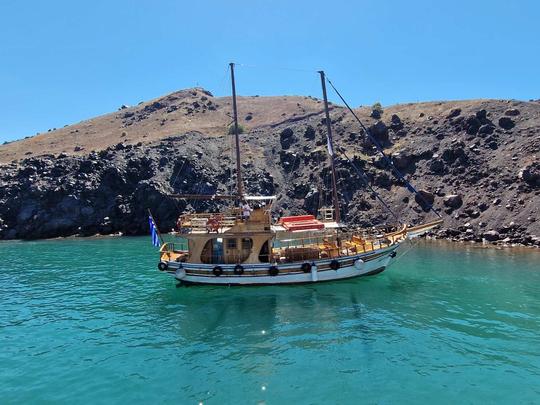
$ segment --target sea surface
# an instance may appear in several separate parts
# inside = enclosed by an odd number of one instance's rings
[[[540,403],[540,252],[534,250],[481,248],[468,245],[419,242],[384,273],[370,277],[316,285],[269,287],[176,287],[172,278],[157,271],[157,252],[150,244],[150,237],[0,242],[0,404],[55,403],[86,404],[118,403],[223,404],[324,404],[493,403],[515,404]]]

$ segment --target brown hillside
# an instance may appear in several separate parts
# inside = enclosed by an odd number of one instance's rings
[[[0,146],[0,239],[31,238],[118,232],[137,234],[146,232],[145,208],[152,208],[165,231],[172,227],[180,210],[202,207],[171,200],[169,193],[205,193],[224,192],[234,181],[234,160],[231,153],[231,136],[226,134],[231,121],[231,99],[214,97],[204,89],[196,88],[178,92],[57,130]],[[468,100],[403,104],[387,107],[379,118],[373,118],[371,108],[358,108],[357,113],[392,158],[394,164],[442,212],[445,222],[439,236],[461,240],[540,245],[540,165],[538,158],[540,147],[540,103],[511,100]],[[278,97],[239,97],[239,121],[246,131],[241,137],[245,186],[249,193],[278,194],[277,209],[282,208],[285,213],[316,212],[320,205],[328,202],[328,194],[319,190],[328,188],[329,171],[325,143],[326,131],[321,101],[310,97],[282,96]],[[391,172],[364,132],[344,107],[332,106],[331,115],[337,145],[345,149],[365,172],[368,180],[384,197],[403,222],[415,223],[430,216]],[[380,206],[342,156],[337,156],[338,185],[345,223],[366,226],[396,222]],[[213,202],[205,208],[217,208]]]

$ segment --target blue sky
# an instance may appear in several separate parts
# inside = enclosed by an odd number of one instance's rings
[[[122,104],[132,104],[187,87],[203,86],[217,95],[230,94],[226,70],[229,60],[256,67],[238,67],[238,94],[249,95],[300,94],[320,97],[319,82],[315,70],[323,68],[353,106],[380,103],[384,105],[418,101],[479,98],[540,99],[540,1],[501,1],[370,0],[348,1],[208,1],[111,1],[0,0],[0,142],[19,138],[116,110]]]

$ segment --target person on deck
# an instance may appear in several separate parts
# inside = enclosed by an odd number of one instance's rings
[[[242,219],[245,221],[249,220],[251,213],[253,210],[246,201],[244,201],[241,206],[242,214]]]

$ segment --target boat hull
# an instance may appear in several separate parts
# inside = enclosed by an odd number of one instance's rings
[[[270,275],[270,268],[273,264],[247,264],[243,266],[243,274],[234,274],[234,265],[220,265],[223,274],[218,276],[213,273],[215,265],[211,265],[171,262],[167,263],[168,267],[166,271],[182,283],[189,284],[234,285],[276,285],[313,283],[346,279],[377,274],[385,270],[395,256],[395,252],[399,244],[395,244],[388,248],[380,249],[367,253],[348,256],[332,259],[317,260],[301,263],[286,263],[274,265],[278,270],[276,275]],[[309,263],[311,269],[306,271],[300,267],[305,263]]]

